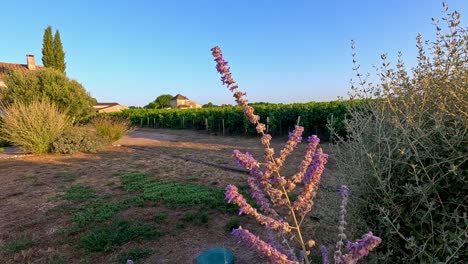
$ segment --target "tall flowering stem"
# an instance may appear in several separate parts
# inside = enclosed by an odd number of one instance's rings
[[[340,264],[353,264],[358,262],[358,260],[368,255],[371,250],[378,246],[381,242],[380,238],[373,235],[371,231],[370,233],[364,234],[362,238],[353,243],[348,241],[347,246],[349,253],[343,256],[342,256]]]
[[[294,130],[290,132],[288,140],[276,158],[274,149],[270,145],[272,137],[265,133],[266,125],[260,122],[260,117],[254,113],[254,109],[248,105],[245,92],[239,90],[237,82],[233,79],[228,63],[224,58],[220,47],[215,47],[211,49],[216,62],[216,69],[221,75],[221,82],[232,92],[236,102],[242,109],[248,121],[255,125],[257,133],[261,135],[261,143],[264,147],[265,152],[265,162],[259,163],[249,152],[243,153],[235,149],[232,154],[239,164],[249,170],[248,184],[251,190],[252,196],[260,207],[261,213],[247,202],[235,185],[228,185],[225,193],[226,201],[236,204],[240,207],[240,214],[244,213],[252,216],[259,222],[270,230],[278,231],[282,236],[289,235],[297,242],[302,249],[299,257],[283,253],[287,252],[294,253],[294,250],[284,238],[282,242],[288,247],[287,251],[279,244],[271,240],[269,244],[241,227],[232,232],[241,241],[247,244],[263,254],[269,257],[276,263],[296,264],[303,263],[310,264],[308,257],[311,248],[315,247],[315,240],[304,240],[300,227],[306,214],[311,211],[321,177],[328,159],[328,155],[323,153],[322,149],[318,147],[320,141],[317,136],[310,136],[303,160],[300,165],[297,173],[288,178],[280,174],[287,158],[301,142],[304,128],[300,126],[295,126]],[[353,260],[360,256],[353,252],[360,249],[361,241],[356,245],[350,245],[350,255],[346,255],[339,259],[347,262],[347,259]],[[295,201],[291,201],[289,195],[299,184],[303,187]],[[285,207],[289,213],[285,218],[280,217],[276,210],[281,207]],[[326,247],[321,247],[325,263],[329,263]]]
[[[342,185],[339,190],[340,194],[342,198],[342,202],[340,208],[340,214],[339,225],[338,229],[339,229],[338,239],[339,239],[336,245],[336,250],[334,255],[335,263],[337,264],[341,262],[342,252],[342,246],[344,245],[343,241],[346,240],[346,236],[344,232],[346,227],[347,223],[345,220],[346,212],[346,208],[348,201],[349,193],[349,189],[346,185]]]

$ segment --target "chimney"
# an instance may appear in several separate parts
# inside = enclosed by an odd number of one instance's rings
[[[35,62],[35,58],[34,55],[28,54],[26,55],[27,61],[27,68],[30,70],[35,70],[36,68]]]

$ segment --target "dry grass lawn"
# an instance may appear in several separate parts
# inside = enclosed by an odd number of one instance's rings
[[[122,187],[120,175],[130,172],[144,173],[150,180],[169,180],[182,184],[207,186],[223,189],[230,183],[246,187],[246,174],[185,160],[190,159],[235,167],[235,162],[230,156],[233,149],[250,152],[261,160],[263,150],[257,138],[211,136],[201,132],[182,130],[142,129],[134,131],[128,136],[116,143],[121,146],[114,146],[95,154],[78,154],[70,156],[49,155],[0,160],[0,258],[6,263],[119,263],[127,250],[137,247],[151,250],[137,263],[192,263],[200,252],[211,247],[225,247],[234,252],[236,263],[269,263],[266,259],[236,241],[225,226],[235,219],[237,215],[213,209],[203,209],[206,222],[197,225],[189,216],[198,215],[198,207],[182,207],[172,208],[163,203],[146,201],[142,204],[122,207],[112,216],[93,226],[82,229],[74,229],[74,215],[81,206],[87,206],[97,200],[109,204],[115,204],[134,197]],[[337,191],[340,181],[338,176],[334,174],[333,165],[330,161],[325,171],[314,208],[304,225],[306,237],[315,239],[318,245],[325,243],[331,245],[335,241],[340,200]],[[132,238],[106,251],[93,252],[78,246],[86,233],[97,226],[112,224],[114,220],[145,223],[159,231],[158,239]],[[94,191],[89,198],[79,201],[65,199],[67,192],[74,186],[83,186]],[[292,174],[299,164],[306,145],[302,142],[283,172],[286,176]],[[248,217],[241,216],[238,223],[264,238],[265,233],[262,227]],[[274,140],[274,147],[278,148],[282,142]],[[149,151],[136,150],[132,147],[143,147]],[[155,223],[157,215],[164,219]],[[328,147],[324,144],[325,153]]]

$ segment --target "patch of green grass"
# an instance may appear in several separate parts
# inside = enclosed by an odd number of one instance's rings
[[[20,239],[12,240],[5,243],[1,248],[2,250],[7,252],[14,253],[27,249],[35,245],[35,241],[26,238],[22,238]]]
[[[91,203],[81,206],[77,208],[75,213],[72,216],[72,220],[78,228],[82,228],[92,223],[97,223],[105,221],[110,219],[114,217],[119,211],[128,207],[129,206],[121,203],[109,203],[99,199]]]
[[[197,225],[203,225],[208,223],[209,219],[208,213],[205,211],[201,211],[197,213],[188,212],[183,215],[181,219],[181,220],[185,222],[189,222],[193,223]]]
[[[5,151],[6,150],[2,147],[0,147],[0,153]]]
[[[96,191],[94,188],[87,186],[78,185],[74,185],[66,191],[66,192],[63,196],[64,200],[75,201],[81,201],[86,200],[92,198],[96,196]]]
[[[138,263],[138,261],[146,258],[152,255],[153,253],[152,249],[146,248],[138,247],[134,247],[120,253],[116,258],[116,262],[122,264],[126,264],[129,259],[133,261],[135,262],[133,263]]]
[[[66,264],[70,262],[64,257],[60,256],[55,256],[51,258],[50,258],[47,263],[50,264]]]
[[[138,172],[129,172],[121,174],[120,179],[122,185],[127,192],[134,192],[143,190],[144,186],[150,182],[147,177],[146,174]]]
[[[131,206],[144,207],[146,203],[142,196],[140,195],[136,196],[135,196],[127,198],[121,201],[121,204],[125,206]]]
[[[177,229],[184,229],[186,227],[184,223],[177,223],[175,227]]]
[[[161,213],[154,215],[153,220],[153,221],[157,223],[162,223],[166,221],[168,217],[169,216],[165,213]]]
[[[198,205],[202,205],[210,208],[219,210],[223,212],[235,212],[238,207],[227,203],[224,200],[224,189],[194,184],[184,184],[172,181],[160,180],[151,180],[143,173],[126,173],[120,177],[122,186],[128,191],[131,192],[142,191],[144,199],[158,202],[162,202],[167,206],[171,208],[176,208],[182,206],[189,207]]]
[[[154,239],[159,237],[162,235],[160,231],[156,229],[152,226],[147,224],[127,221],[119,221],[106,226],[98,227],[81,237],[77,246],[91,252],[96,252],[109,251],[116,247],[124,244],[132,240],[139,239]]]
[[[230,233],[233,229],[237,229],[240,225],[240,221],[239,217],[235,216],[237,217],[231,217],[229,221],[228,222],[225,227],[226,227],[226,228]]]

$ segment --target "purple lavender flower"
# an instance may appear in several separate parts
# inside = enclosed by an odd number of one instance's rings
[[[341,185],[339,189],[339,194],[340,192],[341,196],[344,196],[349,197],[350,190],[349,189],[346,185]]]
[[[128,259],[126,263],[127,264],[134,264],[133,260],[129,259]]]
[[[362,238],[353,243],[348,241],[347,246],[349,253],[341,257],[341,264],[352,264],[357,263],[358,260],[368,255],[370,251],[377,247],[381,242],[380,238],[373,235],[372,232],[370,232],[362,236]]]
[[[328,251],[327,247],[326,247],[323,245],[321,245],[320,250],[321,250],[322,262],[324,264],[328,264],[330,263],[329,258]]]
[[[260,253],[268,257],[276,263],[281,264],[299,264],[298,262],[290,260],[287,255],[284,254],[272,246],[251,233],[247,230],[241,228],[243,227],[238,227],[240,228],[232,230],[232,234],[239,238],[239,242],[243,242],[252,247]]]

